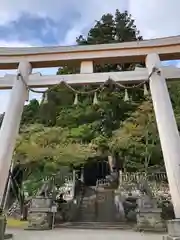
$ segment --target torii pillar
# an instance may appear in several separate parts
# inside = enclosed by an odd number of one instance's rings
[[[27,97],[28,91],[25,85],[21,79],[21,77],[17,78],[15,78],[14,84],[10,97],[7,109],[0,129],[0,203],[2,200],[10,168],[16,141],[16,140],[19,130],[20,123],[25,101],[26,101]],[[27,62],[22,62],[19,64],[18,71],[26,82],[28,82],[29,74],[31,74],[32,68],[31,69],[31,64]]]
[[[150,78],[149,83],[154,110],[156,118],[157,126],[159,134],[164,160],[167,174],[174,211],[176,219],[169,222],[168,227],[168,231],[170,236],[177,235],[180,239],[180,138],[170,98],[166,82],[162,72],[154,72]],[[161,71],[161,63],[158,54],[152,53],[154,54],[148,54],[146,60],[146,65],[149,75],[152,71],[153,67],[155,67]]]

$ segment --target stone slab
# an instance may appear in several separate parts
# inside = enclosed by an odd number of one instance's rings
[[[174,220],[169,220],[167,223],[168,232],[168,236],[175,237],[179,237],[180,239],[180,219],[172,219]]]
[[[64,229],[60,228],[62,229],[55,229],[52,231],[25,231],[18,229],[13,229],[13,231],[11,231],[14,235],[14,240],[56,240],[60,239],[71,240],[110,240],[110,239],[115,240],[125,239],[130,240],[162,240],[163,235],[159,233],[158,234],[152,233],[154,234],[148,234],[140,232],[135,232],[131,230],[124,230],[100,229],[90,229],[86,230],[78,229]]]
[[[13,239],[13,234],[7,233],[4,235],[4,240],[7,239]]]
[[[138,208],[137,212],[144,213],[161,213],[162,211],[162,209],[158,208]]]
[[[180,240],[180,237],[174,237],[167,235],[168,236],[163,236],[163,240]]]
[[[51,212],[52,212],[51,209],[52,208],[31,208],[30,207],[29,212],[48,212],[46,213]]]
[[[145,209],[148,211],[138,212],[137,213],[137,228],[143,230],[149,229],[153,229],[155,231],[164,231],[166,228],[165,223],[161,218],[161,211],[152,211],[154,210],[153,208],[150,212],[149,210],[151,209]]]

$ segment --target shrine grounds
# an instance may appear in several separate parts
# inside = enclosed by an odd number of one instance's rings
[[[158,240],[162,239],[162,234],[157,234],[138,232],[123,230],[85,230],[63,229],[58,229],[46,231],[29,231],[18,229],[10,229],[6,232],[11,233],[13,233],[13,240],[39,240],[43,239],[44,240],[55,240],[59,239],[72,240],[103,240],[111,240],[109,239],[117,240],[122,239],[131,240],[129,239],[138,240]]]

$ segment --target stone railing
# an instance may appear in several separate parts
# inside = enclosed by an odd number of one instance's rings
[[[131,172],[123,173],[120,171],[119,176],[119,181],[120,183],[129,182],[139,182],[140,180],[144,180],[160,182],[167,182],[167,177],[165,172],[149,173],[141,172],[129,173]]]
[[[169,187],[168,184],[167,177],[165,172],[149,173],[142,172],[128,173],[124,173],[120,172],[119,177],[119,189],[121,189],[123,191],[137,191],[138,189],[138,184],[145,180],[147,182],[150,189],[155,198],[160,199],[163,197],[167,199],[170,199]]]
[[[96,182],[96,187],[106,187],[110,185],[109,181],[106,179],[98,179]]]

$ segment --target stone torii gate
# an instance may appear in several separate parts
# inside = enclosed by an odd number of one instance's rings
[[[28,94],[27,85],[34,88],[50,86],[64,81],[70,84],[81,84],[104,83],[109,77],[115,81],[127,84],[132,84],[141,82],[145,80],[149,82],[150,90],[153,104],[166,168],[176,219],[180,219],[180,138],[165,79],[170,80],[180,78],[180,69],[173,67],[163,67],[160,60],[170,60],[180,58],[180,36],[168,38],[137,42],[112,44],[108,44],[85,46],[62,47],[40,48],[22,48],[18,49],[0,48],[0,69],[10,69],[18,67],[18,75],[6,75],[0,79],[0,89],[12,89],[8,107],[0,130],[0,199],[2,199],[10,167],[21,118],[25,101],[27,100]],[[112,63],[138,62],[143,60],[146,64],[146,68],[139,70],[123,72],[97,73],[93,73],[93,64]],[[80,74],[48,76],[42,76],[39,74],[32,74],[32,68],[62,66],[67,64],[74,65],[80,65]]]

